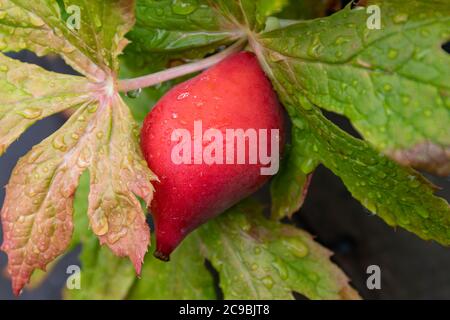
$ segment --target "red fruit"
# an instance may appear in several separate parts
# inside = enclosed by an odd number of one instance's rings
[[[151,206],[156,232],[156,248],[155,256],[163,260],[168,260],[171,253],[188,233],[209,219],[217,215],[251,194],[264,184],[271,176],[261,174],[261,168],[270,166],[263,165],[258,157],[257,162],[249,163],[249,144],[246,145],[245,164],[236,164],[236,156],[233,164],[207,164],[201,158],[201,153],[194,151],[194,140],[203,138],[198,133],[194,136],[194,121],[202,121],[203,132],[213,127],[223,134],[223,154],[226,154],[226,129],[254,129],[257,133],[261,129],[267,129],[269,133],[265,147],[269,150],[268,155],[274,150],[278,159],[279,153],[271,142],[270,129],[279,129],[279,145],[281,150],[284,140],[284,123],[283,112],[271,84],[260,67],[254,53],[242,52],[228,58],[194,78],[175,87],[164,96],[149,114],[145,120],[141,135],[141,147],[150,168],[161,180],[155,184],[155,194]],[[179,145],[180,140],[172,141],[172,134],[175,129],[187,129],[191,136],[185,146],[191,148],[192,156],[186,156],[192,163],[175,164],[171,156],[173,148]],[[201,164],[193,164],[194,154],[200,155]],[[212,155],[221,155],[219,148]],[[209,142],[201,144],[204,151]],[[232,143],[237,151],[237,140]]]

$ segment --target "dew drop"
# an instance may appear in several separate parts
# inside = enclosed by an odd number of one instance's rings
[[[320,51],[322,48],[323,47],[318,36],[316,36],[310,46],[308,47],[307,52],[307,53],[309,56],[314,58],[318,56]]]
[[[88,112],[91,113],[95,113],[97,110],[98,106],[99,105],[95,103],[90,105],[89,106],[87,109]]]
[[[300,239],[291,237],[283,240],[283,243],[286,248],[293,254],[298,257],[301,258],[305,257],[309,252],[308,248]]]
[[[1,12],[0,10],[0,19],[4,19],[6,17],[7,13],[7,12],[2,10]]]
[[[35,15],[34,14],[30,14],[29,19],[29,21],[32,25],[36,27],[40,27],[44,25],[45,24],[43,20]]]
[[[99,16],[97,15],[94,16],[94,21],[95,25],[97,28],[101,28],[102,26],[102,22]]]
[[[126,94],[126,96],[132,99],[135,99],[139,97],[142,92],[142,90],[143,89],[139,88],[138,89],[130,91],[129,90]]]
[[[178,114],[176,113],[172,113],[172,119],[177,119],[178,118]]]
[[[18,114],[27,119],[35,119],[42,115],[42,109],[30,107],[23,110],[17,111],[17,115]]]
[[[312,159],[307,159],[301,163],[301,169],[303,173],[307,174],[311,173],[314,169],[316,165],[314,160]]]
[[[190,14],[196,10],[198,6],[198,1],[196,0],[173,0],[171,5],[172,11],[176,14],[182,15],[186,15]]]
[[[340,45],[348,41],[348,40],[343,37],[339,36],[341,37],[338,37],[335,41],[335,43],[336,45]]]
[[[274,282],[271,276],[267,276],[262,279],[263,286],[264,285],[266,288],[271,289],[273,287],[274,283]]]
[[[432,113],[433,112],[429,109],[425,109],[427,110],[424,110],[424,115],[427,117],[431,117]]]
[[[398,56],[398,51],[395,49],[390,49],[388,52],[388,58],[394,60],[392,59],[396,59]]]
[[[52,146],[56,149],[61,151],[65,151],[67,148],[66,143],[65,145],[65,140],[63,135],[58,135],[60,136],[55,137],[52,143]]]
[[[393,18],[394,23],[398,24],[407,22],[408,18],[408,14],[404,13],[400,13],[396,15]]]
[[[273,263],[272,264],[275,269],[276,269],[282,280],[286,280],[288,277],[288,271],[285,265],[281,260],[278,260]]]
[[[6,42],[2,39],[0,39],[0,51],[6,49],[7,45]]]
[[[409,98],[411,97],[406,96],[402,96],[401,101],[402,99],[402,103],[406,105],[409,104],[411,99]]]
[[[181,93],[177,98],[177,100],[181,101],[182,100],[188,97],[189,97],[190,93],[189,95],[189,92],[183,92],[185,93]]]
[[[429,213],[426,209],[419,207],[416,208],[418,215],[425,219],[427,219],[429,217]]]

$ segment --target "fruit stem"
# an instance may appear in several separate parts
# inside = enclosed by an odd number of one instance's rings
[[[119,80],[118,86],[118,90],[122,92],[127,92],[147,87],[150,87],[163,82],[189,74],[204,70],[220,62],[232,54],[240,51],[244,46],[247,40],[245,39],[241,39],[224,50],[214,55],[204,59],[194,62],[175,67],[155,73],[133,79]]]

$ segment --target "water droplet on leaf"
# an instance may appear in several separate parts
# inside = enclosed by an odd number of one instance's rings
[[[27,119],[35,119],[42,115],[42,109],[30,107],[23,110],[17,111],[17,115],[18,114]]]
[[[176,14],[182,15],[186,15],[190,14],[196,10],[198,6],[198,1],[196,0],[173,0],[171,5],[172,11]]]
[[[135,90],[129,91],[126,93],[127,97],[132,98],[130,99],[135,99],[139,97],[142,92],[142,89],[140,88]]]

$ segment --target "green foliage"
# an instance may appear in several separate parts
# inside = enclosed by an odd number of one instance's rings
[[[83,76],[60,75],[11,59],[0,53],[0,155],[30,126],[40,119],[67,109],[74,109],[75,113],[61,129],[38,145],[18,163],[9,183],[2,212],[4,242],[2,249],[17,261],[9,266],[14,292],[19,293],[35,269],[43,268],[69,248],[82,244],[82,290],[65,292],[68,299],[216,299],[213,278],[205,264],[207,259],[218,272],[220,286],[226,299],[292,299],[294,291],[312,299],[358,299],[358,295],[349,285],[346,276],[330,260],[330,253],[303,231],[277,221],[298,211],[303,203],[312,173],[321,163],[338,175],[355,198],[390,225],[402,227],[425,239],[432,239],[444,245],[450,245],[450,210],[447,201],[434,195],[435,187],[409,166],[444,175],[450,173],[450,118],[449,55],[440,47],[450,39],[450,8],[445,1],[415,1],[368,0],[381,7],[382,29],[367,29],[368,14],[365,9],[348,7],[323,19],[331,1],[243,0],[140,0],[84,1],[78,0],[40,1],[0,0],[0,52],[30,50],[40,55],[58,54]],[[206,224],[184,241],[167,264],[157,261],[147,252],[150,236],[140,199],[148,207],[154,191],[150,183],[155,178],[143,161],[138,142],[139,124],[158,99],[180,79],[145,89],[135,97],[118,92],[117,73],[122,78],[142,76],[209,55],[243,38],[247,40],[273,84],[290,116],[292,127],[291,140],[278,175],[272,181],[272,220],[265,219],[261,204],[247,200]],[[347,117],[365,140],[352,137],[325,118],[320,109],[338,113]],[[75,32],[67,25],[72,4],[78,6],[82,19],[81,28]],[[140,280],[136,275],[145,259]],[[37,284],[43,276],[39,273],[33,281]],[[121,256],[131,257],[132,264]]]
[[[382,29],[367,29],[366,22],[368,16],[365,10],[352,10],[348,7],[327,18],[302,22],[264,34],[259,38],[269,60],[276,64],[282,77],[288,78],[292,85],[317,106],[347,116],[355,127],[376,148],[407,164],[416,164],[421,167],[445,175],[450,173],[448,154],[450,135],[448,128],[450,121],[450,88],[448,81],[450,74],[450,57],[441,47],[450,37],[450,8],[448,4],[425,1],[411,2],[407,5],[398,1],[380,1],[382,16]],[[379,2],[371,0],[370,4]]]
[[[357,299],[358,295],[348,284],[346,276],[329,259],[330,253],[325,249],[313,241],[312,237],[305,232],[290,226],[268,220],[263,217],[261,205],[253,201],[247,201],[230,210],[207,224],[199,230],[206,256],[217,269],[220,275],[220,285],[224,293],[225,299],[293,299],[292,292],[298,292],[311,299]]]

